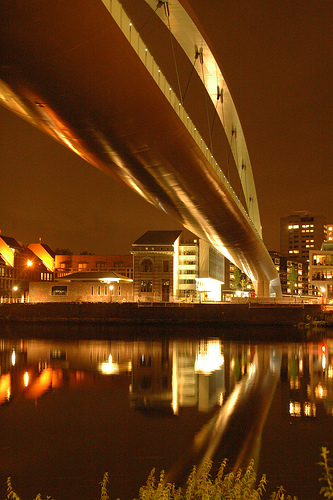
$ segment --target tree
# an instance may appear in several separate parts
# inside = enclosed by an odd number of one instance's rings
[[[58,255],[71,255],[74,253],[69,249],[62,249],[56,248],[54,251],[55,254]]]
[[[235,265],[234,274],[234,285],[236,289],[244,291],[244,290],[247,286],[249,284],[249,280],[247,276],[237,267]]]
[[[298,277],[295,268],[294,264],[293,263],[289,271],[288,272],[288,280],[290,287],[291,293],[294,294],[296,289],[296,285]]]

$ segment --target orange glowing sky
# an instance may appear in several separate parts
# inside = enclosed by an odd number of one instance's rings
[[[279,219],[297,210],[307,210],[314,214],[326,215],[328,222],[333,223],[332,115],[332,37],[333,5],[331,0],[284,0],[265,2],[244,1],[236,2],[216,0],[189,0],[201,21],[220,59],[226,80],[234,99],[243,128],[248,147],[255,179],[265,242],[269,250],[279,250]],[[39,239],[53,248],[70,248],[75,254],[85,250],[102,254],[131,252],[131,243],[148,230],[180,228],[179,224],[147,203],[129,190],[82,160],[5,109],[0,108],[0,166],[1,170],[0,193],[1,200],[0,227],[2,234],[13,237],[27,245]]]

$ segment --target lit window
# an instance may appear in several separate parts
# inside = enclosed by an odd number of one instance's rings
[[[152,280],[142,280],[141,283],[140,291],[143,292],[147,292],[151,293],[152,291]]]
[[[67,286],[65,285],[55,285],[54,287],[53,285],[51,291],[52,295],[67,295]]]

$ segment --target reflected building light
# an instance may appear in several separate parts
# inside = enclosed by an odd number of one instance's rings
[[[325,399],[327,396],[327,390],[320,382],[315,388],[315,397],[319,399]]]
[[[11,395],[11,387],[10,385],[7,389],[6,400],[9,401],[10,401]]]
[[[316,415],[316,405],[314,404],[309,401],[304,403],[304,415],[308,417],[315,417]]]
[[[172,405],[173,413],[178,416],[179,409],[178,388],[179,390],[178,384],[179,380],[178,379],[178,358],[177,351],[175,345],[173,347],[173,354],[172,375]]]
[[[10,399],[11,389],[11,376],[10,374],[6,374],[1,376],[0,377],[0,404]]]
[[[16,360],[16,354],[14,349],[13,349],[11,357],[11,360],[12,366],[15,366]]]
[[[25,372],[23,377],[24,387],[27,387],[29,383],[29,376],[28,372]]]
[[[219,396],[218,401],[219,406],[222,406],[224,401],[224,396],[223,392],[220,392]]]
[[[197,353],[195,363],[195,373],[199,373],[208,375],[215,371],[220,369],[224,363],[224,357],[221,353],[221,348],[220,341],[210,340],[206,344],[204,352],[200,353]]]
[[[303,360],[301,357],[299,360],[299,372],[302,373],[303,373]]]
[[[249,377],[253,377],[255,375],[256,371],[256,366],[253,362],[251,365],[250,363],[249,372],[248,370]]]
[[[110,354],[107,362],[100,363],[99,366],[99,370],[104,374],[119,374],[119,364],[117,363],[113,363],[112,360],[112,355]]]
[[[298,390],[300,387],[300,381],[298,376],[296,377],[292,377],[289,382],[290,384],[290,389],[293,390]]]
[[[301,403],[297,401],[290,401],[289,404],[289,412],[292,417],[301,417]]]
[[[326,368],[326,355],[323,355],[322,358],[322,368],[324,372]]]
[[[333,378],[333,365],[329,365],[328,368],[328,378]]]

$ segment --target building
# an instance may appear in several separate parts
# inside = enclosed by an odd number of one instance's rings
[[[207,301],[222,301],[222,288],[226,280],[225,258],[213,247],[205,241],[200,239],[199,242],[199,276],[196,282],[196,286],[199,300],[202,302]]]
[[[179,290],[178,295],[181,300],[187,300],[193,301],[197,296],[197,280],[199,276],[199,246],[198,239],[193,239],[195,240],[181,243],[179,247]]]
[[[309,251],[315,249],[320,249],[322,244],[327,238],[327,226],[326,217],[319,215],[312,215],[307,212],[296,212],[293,214],[280,219],[280,252],[285,255],[295,257],[309,261]]]
[[[131,254],[125,255],[95,255],[83,254],[75,255],[71,254],[65,255],[57,255],[55,257],[55,265],[56,279],[76,272],[115,272],[132,279],[133,277],[133,258]]]
[[[306,260],[303,260],[293,256],[285,256],[282,252],[269,252],[279,274],[282,292],[283,295],[307,295],[312,288],[309,288],[308,279],[308,264]]]
[[[320,250],[310,250],[309,271],[309,281],[313,288],[315,295],[326,298],[327,302],[333,302],[333,241],[323,243]]]
[[[7,302],[18,301],[23,302],[29,300],[29,282],[44,282],[42,281],[52,282],[54,277],[54,254],[48,246],[40,243],[36,244],[32,244],[27,247],[25,247],[14,238],[0,235],[0,302]]]
[[[166,302],[174,300],[189,301],[221,301],[221,294],[222,286],[225,282],[225,258],[205,241],[197,238],[186,242],[181,242],[181,231],[149,231],[133,243],[132,249],[134,264],[134,300],[145,301],[159,301]]]
[[[148,231],[133,243],[132,248],[134,277],[133,286],[134,301],[157,301],[168,302],[173,300],[178,297],[178,266],[179,242],[181,231],[177,230],[172,231]]]
[[[49,282],[30,283],[29,290],[29,300],[31,303],[42,302],[121,302],[133,300],[133,291],[132,279],[113,272],[79,272],[64,276],[51,283]]]
[[[333,242],[333,224],[328,224],[327,227],[327,237],[326,241],[331,242]]]

